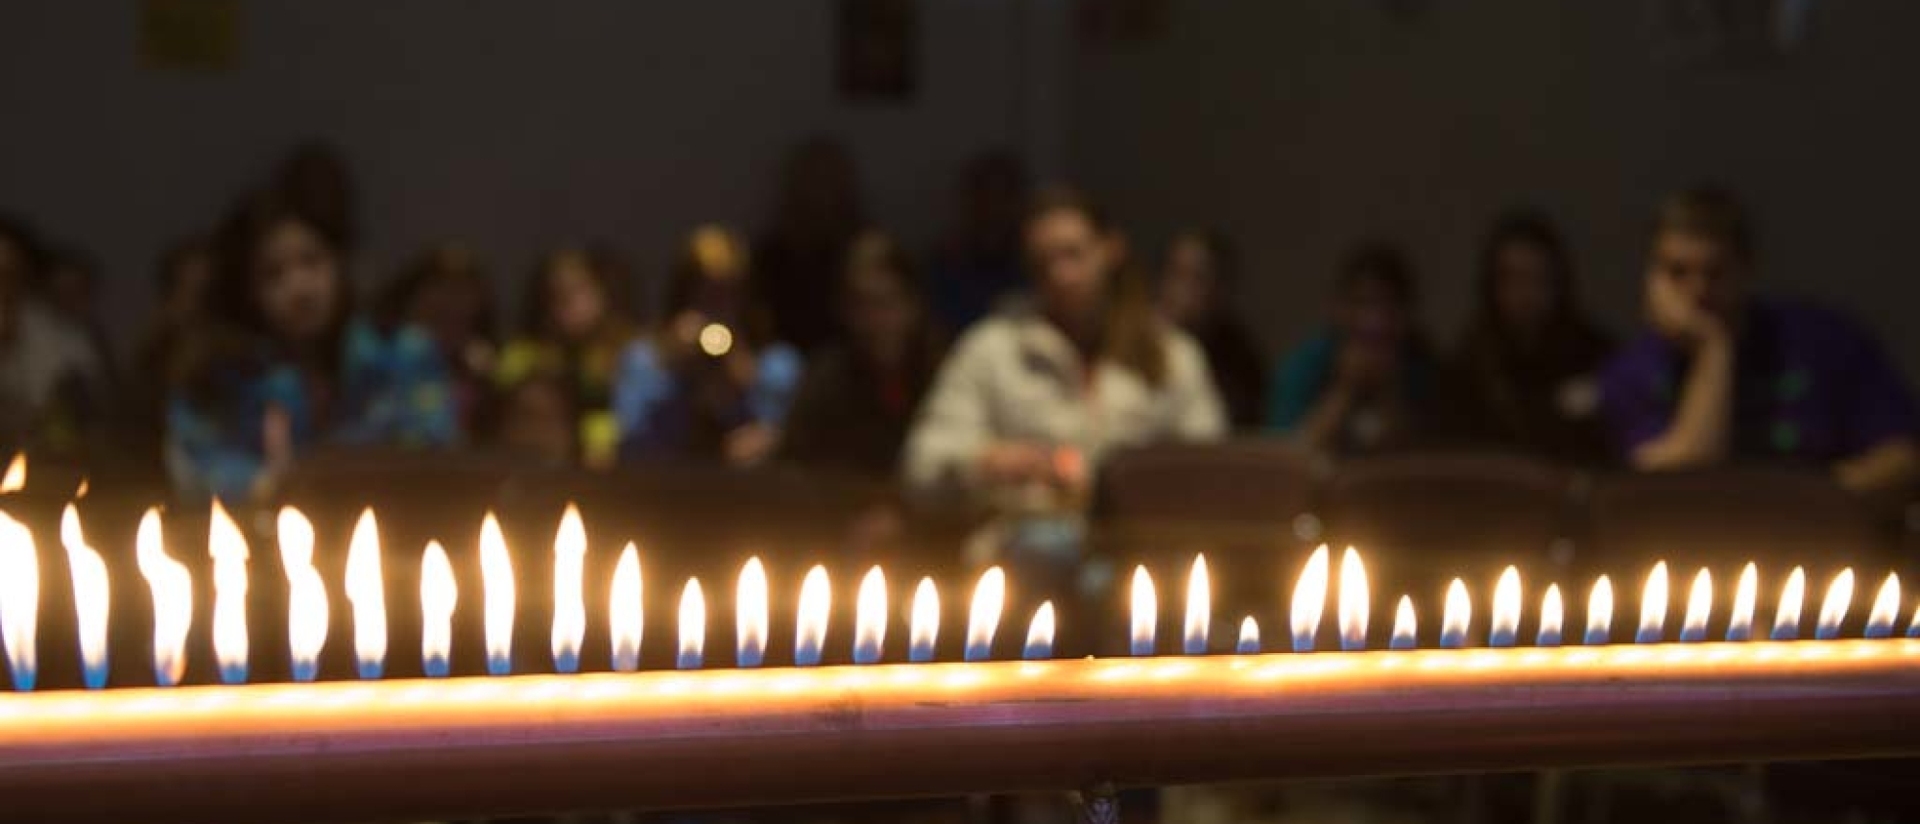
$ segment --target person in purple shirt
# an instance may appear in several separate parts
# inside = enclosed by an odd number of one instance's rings
[[[1685,469],[1736,460],[1777,460],[1829,467],[1841,485],[1861,493],[1892,491],[1912,483],[1920,469],[1915,439],[1920,426],[1914,399],[1887,354],[1871,334],[1836,312],[1806,303],[1752,297],[1747,293],[1756,263],[1747,219],[1737,201],[1719,189],[1699,188],[1669,196],[1656,215],[1645,282],[1649,330],[1622,348],[1602,374],[1602,410],[1614,439],[1631,465],[1642,470]]]

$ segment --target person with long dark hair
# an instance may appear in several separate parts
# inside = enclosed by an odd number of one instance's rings
[[[613,391],[613,409],[620,435],[622,460],[637,462],[708,461],[738,466],[757,464],[773,454],[802,369],[800,352],[775,336],[770,318],[753,287],[748,249],[732,230],[709,224],[690,233],[675,264],[666,295],[664,321],[652,333],[635,339],[621,355]]]
[[[1188,336],[1156,316],[1141,275],[1128,266],[1125,238],[1101,210],[1072,189],[1053,189],[1039,194],[1024,224],[1024,246],[1037,297],[1031,306],[1006,308],[967,330],[936,378],[908,438],[903,463],[904,479],[918,492],[1050,489],[1071,497],[1084,491],[1094,465],[1114,448],[1155,442],[1208,440],[1223,436],[1227,425],[1202,352]]]
[[[1238,254],[1224,236],[1212,231],[1190,229],[1177,232],[1162,255],[1157,296],[1158,309],[1165,318],[1192,335],[1207,356],[1209,369],[1235,429],[1252,429],[1260,426],[1265,399],[1266,361],[1256,341],[1234,310],[1238,270]]]
[[[422,447],[449,445],[460,438],[445,366],[430,338],[408,326],[387,335],[355,313],[342,248],[322,223],[280,193],[269,191],[247,196],[226,219],[218,235],[215,271],[203,327],[178,353],[168,408],[167,462],[182,494],[243,498],[267,492],[302,450],[325,444]]]
[[[561,376],[572,396],[567,406],[577,414],[575,441],[579,448],[578,459],[592,467],[607,467],[617,459],[620,432],[612,409],[615,374],[623,351],[641,332],[633,318],[627,294],[628,270],[603,247],[563,246],[544,256],[525,285],[523,330],[500,353],[494,376],[497,388],[505,392],[536,374]]]
[[[836,468],[873,475],[890,474],[897,468],[907,429],[944,353],[944,341],[932,323],[923,285],[910,255],[889,234],[870,230],[855,238],[843,269],[839,300],[847,338],[809,357],[782,442],[781,458],[807,466]]]
[[[486,412],[492,373],[500,350],[490,278],[473,251],[461,244],[447,243],[434,245],[406,263],[389,282],[380,297],[379,319],[388,329],[412,326],[432,338],[449,370],[459,418],[465,431],[476,432]]]
[[[1597,373],[1611,349],[1611,340],[1581,306],[1570,255],[1559,232],[1543,214],[1518,210],[1499,218],[1481,246],[1475,309],[1451,359],[1446,387],[1449,424],[1454,436],[1470,444],[1504,447],[1577,463],[1599,462],[1607,455],[1605,434],[1598,415]]]

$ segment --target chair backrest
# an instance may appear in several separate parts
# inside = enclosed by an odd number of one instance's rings
[[[1611,564],[1644,564],[1658,558],[1697,564],[1743,564],[1751,559],[1765,567],[1768,560],[1840,565],[1887,563],[1895,543],[1894,536],[1880,526],[1871,507],[1821,473],[1769,467],[1734,467],[1697,471],[1660,473],[1622,473],[1602,478],[1593,491],[1591,506],[1594,549]]]
[[[1484,596],[1502,567],[1515,564],[1529,580],[1558,577],[1579,530],[1572,494],[1580,477],[1568,469],[1533,458],[1503,453],[1452,451],[1411,453],[1358,458],[1342,463],[1327,487],[1322,506],[1330,544],[1337,549],[1355,545],[1367,561],[1376,592],[1408,592],[1419,602],[1437,603],[1447,581],[1456,576],[1466,578],[1477,599]],[[1392,604],[1391,598],[1376,598],[1377,603]]]

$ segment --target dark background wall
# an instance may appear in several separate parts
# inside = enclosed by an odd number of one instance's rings
[[[758,224],[784,147],[814,131],[842,135],[860,157],[872,210],[917,245],[930,243],[951,213],[951,174],[964,157],[988,145],[1014,146],[1046,176],[1068,175],[1113,201],[1149,249],[1179,224],[1217,224],[1239,239],[1247,261],[1247,312],[1277,349],[1314,321],[1337,253],[1363,232],[1404,237],[1426,275],[1430,325],[1449,338],[1469,305],[1472,252],[1489,216],[1510,202],[1539,203],[1564,221],[1593,301],[1617,326],[1632,323],[1645,214],[1659,193],[1702,177],[1728,181],[1751,200],[1762,226],[1764,276],[1771,288],[1821,297],[1865,315],[1920,378],[1920,324],[1911,324],[1913,193],[1920,190],[1920,110],[1910,102],[1920,70],[1920,4],[1890,0],[1812,3],[1804,42],[1783,54],[1716,57],[1671,24],[1672,2],[1230,2],[1169,0],[1160,32],[1137,43],[1087,42],[1078,5],[1067,0],[921,0],[919,93],[903,105],[850,103],[834,89],[834,2],[634,3],[588,0],[547,7],[427,0],[333,3],[243,2],[240,61],[212,74],[150,69],[139,56],[139,3],[19,2],[0,7],[0,207],[33,215],[53,234],[96,250],[108,268],[104,303],[129,333],[149,294],[149,261],[168,238],[206,226],[228,196],[298,138],[323,135],[342,145],[360,177],[366,243],[355,274],[365,284],[426,243],[450,237],[474,243],[493,264],[505,301],[539,249],[561,240],[605,237],[627,251],[642,274],[658,276],[674,238],[697,220]]]
[[[1084,52],[1074,71],[1070,146],[1076,166],[1150,240],[1188,221],[1220,225],[1242,242],[1249,274],[1247,307],[1278,347],[1321,310],[1326,282],[1341,249],[1365,231],[1398,236],[1410,243],[1427,278],[1431,324],[1450,339],[1470,300],[1474,248],[1491,214],[1510,202],[1538,203],[1564,221],[1593,302],[1623,329],[1634,318],[1646,215],[1660,193],[1703,177],[1723,181],[1744,194],[1759,217],[1765,287],[1823,298],[1868,318],[1914,375],[1920,378],[1920,325],[1911,320],[1920,299],[1913,249],[1920,232],[1920,107],[1913,103],[1920,74],[1920,4],[1893,1],[1812,2],[1804,43],[1784,55],[1716,58],[1667,13],[1702,3],[1503,0],[1419,3],[1173,2],[1165,36],[1154,42]],[[1391,5],[1422,9],[1405,17],[1382,11]]]

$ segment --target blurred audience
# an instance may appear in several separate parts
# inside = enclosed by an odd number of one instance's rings
[[[1842,314],[1807,302],[1751,295],[1757,262],[1750,223],[1738,200],[1722,189],[1701,187],[1674,194],[1660,205],[1655,217],[1644,284],[1648,330],[1633,340],[1605,367],[1602,405],[1618,447],[1632,466],[1649,470],[1686,469],[1739,460],[1781,461],[1827,467],[1846,488],[1868,493],[1910,490],[1920,466],[1914,443],[1920,423],[1912,393],[1878,341]]]
[[[1598,371],[1610,352],[1612,342],[1582,307],[1570,255],[1558,230],[1544,215],[1522,210],[1500,217],[1481,245],[1474,311],[1447,368],[1446,389],[1450,433],[1470,444],[1508,448],[1580,464],[1597,464],[1609,455],[1598,411]]]
[[[31,293],[31,287],[45,280],[49,258],[36,233],[23,221],[0,215],[0,445],[9,450],[27,448],[70,454],[81,452],[90,437],[104,427],[113,405],[109,370],[101,352],[82,327]]]
[[[1029,285],[1021,263],[1021,223],[1030,188],[1026,167],[1017,155],[1007,150],[993,150],[971,158],[962,169],[956,188],[956,222],[941,241],[933,257],[929,274],[933,311],[948,330],[963,329],[989,314],[1000,302]]]
[[[1267,365],[1259,347],[1233,308],[1238,274],[1238,255],[1224,237],[1209,231],[1187,230],[1177,233],[1169,243],[1161,262],[1158,301],[1162,316],[1192,336],[1205,353],[1213,380],[1227,410],[1229,420],[1235,429],[1256,429],[1262,424]]]
[[[621,353],[613,396],[623,459],[633,461],[720,461],[737,467],[758,464],[778,447],[781,427],[801,376],[801,356],[793,346],[775,337],[766,308],[755,293],[749,252],[734,231],[709,224],[695,229],[688,237],[673,270],[666,295],[664,321],[651,334],[638,338]]]
[[[410,325],[431,337],[448,368],[457,413],[464,430],[477,432],[486,409],[492,375],[498,360],[499,343],[490,278],[471,250],[457,244],[443,244],[428,249],[403,267],[387,286],[379,299],[378,314],[382,325],[389,329]]]
[[[1373,241],[1360,244],[1346,255],[1337,275],[1329,325],[1297,346],[1280,361],[1272,381],[1268,417],[1271,428],[1292,437],[1310,449],[1339,454],[1363,453],[1402,446],[1426,436],[1432,424],[1436,364],[1430,346],[1416,319],[1417,292],[1412,266],[1399,246]]]
[[[844,340],[810,356],[790,414],[781,449],[782,457],[802,465],[845,469],[877,476],[895,473],[908,425],[945,351],[940,335],[933,329],[923,288],[913,261],[898,242],[884,233],[869,231],[858,237],[850,249],[841,284],[841,317],[847,333]]]
[[[581,460],[592,467],[609,467],[617,457],[620,431],[612,410],[615,373],[624,349],[641,331],[629,312],[626,270],[605,250],[566,246],[545,256],[525,286],[523,333],[501,349],[494,380],[502,387],[512,387],[539,371],[563,375],[573,397],[570,406],[577,413],[576,436]]]
[[[766,300],[772,321],[771,335],[808,352],[837,336],[839,331],[835,306],[841,264],[851,241],[866,223],[855,162],[843,145],[829,138],[816,136],[795,147],[786,159],[770,222],[754,246],[752,275],[756,292]]]
[[[170,387],[168,378],[175,366],[179,349],[205,319],[208,290],[214,278],[215,252],[213,239],[202,235],[194,235],[176,241],[160,255],[154,270],[154,283],[159,300],[151,314],[136,350],[130,377],[138,439],[150,447],[164,429],[165,411]]]
[[[373,324],[353,313],[350,286],[343,272],[343,249],[328,229],[277,190],[245,197],[223,224],[207,316],[181,348],[168,415],[167,461],[178,490],[191,498],[210,494],[233,500],[270,493],[303,449],[322,444],[424,446],[449,445],[461,438],[445,367],[429,337],[408,327],[384,336]]]
[[[1216,439],[1226,433],[1226,421],[1203,354],[1190,337],[1156,317],[1142,277],[1128,269],[1125,237],[1091,202],[1072,190],[1052,189],[1038,196],[1024,224],[1024,244],[1037,295],[1032,305],[1004,309],[968,329],[942,367],[913,425],[903,460],[904,479],[916,492],[1031,493],[1061,501],[1083,500],[1093,464],[1114,448],[1163,441]]]

